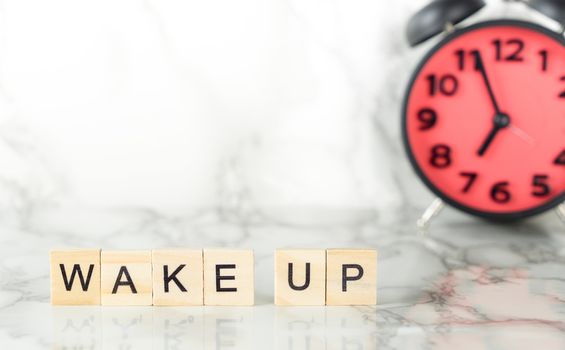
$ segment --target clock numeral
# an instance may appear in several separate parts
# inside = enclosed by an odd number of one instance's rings
[[[426,130],[430,129],[435,126],[437,119],[437,114],[433,109],[429,108],[423,108],[418,112],[417,117],[421,124],[419,128],[419,130]]]
[[[467,193],[469,191],[476,180],[477,176],[478,176],[477,173],[471,172],[461,172],[459,175],[463,177],[467,177],[468,179],[466,184],[462,190],[463,193]]]
[[[565,148],[555,159],[553,163],[556,165],[565,165]]]
[[[455,94],[458,89],[458,81],[456,77],[452,74],[448,74],[438,77],[434,74],[431,74],[426,77],[429,83],[429,92],[430,96],[435,96],[438,92],[446,96],[451,96]]]
[[[450,147],[444,144],[439,144],[434,146],[431,150],[430,164],[434,167],[442,169],[448,167],[451,163],[451,151]]]
[[[546,175],[534,175],[532,183],[532,185],[534,189],[531,194],[534,196],[539,197],[543,197],[548,195],[551,193],[551,189],[549,185],[547,184],[548,176]]]
[[[539,51],[539,54],[541,57],[542,62],[541,63],[542,71],[547,71],[548,67],[548,51],[544,49]]]
[[[491,195],[492,200],[496,202],[501,204],[509,202],[511,199],[511,195],[507,188],[509,184],[509,182],[503,181],[504,182],[499,182],[494,184],[491,190],[490,197]]]
[[[524,42],[521,39],[513,38],[505,41],[498,39],[493,40],[492,43],[495,47],[496,54],[495,57],[497,61],[518,62],[525,61],[521,54],[525,46]],[[503,55],[503,50],[508,54]]]
[[[473,69],[475,70],[479,70],[479,68],[478,64],[479,60],[476,58],[480,55],[478,50],[473,50],[468,52],[462,49],[459,49],[455,51],[455,55],[457,56],[458,62],[458,67],[459,71],[464,71],[466,66],[467,58],[467,52],[474,60]]]
[[[564,90],[559,94],[559,98],[565,98],[565,90]],[[565,76],[561,76],[560,81],[561,81],[565,82]]]

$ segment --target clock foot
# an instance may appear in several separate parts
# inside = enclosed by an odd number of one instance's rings
[[[565,202],[557,206],[555,210],[558,216],[565,225]]]
[[[421,217],[417,220],[417,224],[420,234],[425,234],[433,218],[437,216],[441,211],[444,207],[444,202],[439,198],[435,198],[433,201],[424,212]]]

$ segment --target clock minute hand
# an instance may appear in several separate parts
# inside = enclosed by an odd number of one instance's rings
[[[475,56],[476,60],[476,69],[480,72],[488,92],[491,101],[495,111],[495,115],[493,121],[493,126],[487,137],[477,152],[479,156],[483,156],[484,154],[491,144],[500,130],[506,127],[510,124],[510,120],[509,116],[501,112],[500,108],[498,104],[495,96],[483,62],[480,52],[476,50],[472,52]]]
[[[488,76],[484,65],[480,51],[475,50],[471,52],[475,56],[476,62],[476,69],[478,69],[481,74],[489,95],[491,101],[495,110],[495,114],[502,114],[499,107]]]

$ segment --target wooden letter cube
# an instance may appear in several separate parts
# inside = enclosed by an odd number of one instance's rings
[[[275,305],[325,305],[326,259],[326,251],[322,249],[308,249],[294,250],[282,249],[275,252]]]
[[[210,249],[212,250],[204,250],[204,305],[242,305],[249,306],[254,304],[254,258],[252,250]]]
[[[55,250],[50,253],[51,296],[51,303],[54,305],[100,305],[100,249],[85,250]]]
[[[151,251],[101,251],[101,297],[102,305],[152,305],[152,278]]]
[[[176,250],[152,250],[153,277],[153,305],[168,306],[203,305],[203,263],[202,250],[193,250],[180,249]]]
[[[377,276],[377,252],[373,249],[329,249],[327,251],[326,296],[326,301],[327,305],[375,305],[377,289],[376,280]]]

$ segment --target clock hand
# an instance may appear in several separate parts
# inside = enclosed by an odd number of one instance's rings
[[[471,53],[475,55],[476,63],[476,67],[480,72],[488,92],[491,101],[495,110],[495,114],[502,114],[493,91],[492,86],[488,77],[482,58],[480,51],[475,50]]]
[[[510,124],[509,129],[513,134],[517,136],[525,142],[529,144],[531,146],[535,145],[535,139],[523,130],[515,125],[511,125]]]
[[[472,52],[476,59],[476,68],[480,72],[486,87],[491,101],[495,111],[495,115],[493,119],[493,127],[477,152],[479,156],[483,156],[484,154],[491,144],[500,130],[507,127],[510,123],[510,119],[508,115],[504,114],[500,109],[493,91],[492,86],[489,79],[481,56],[480,51],[476,50]]]
[[[494,139],[498,132],[509,125],[511,119],[507,115],[503,114],[496,114],[493,123],[493,127],[487,136],[486,140],[483,143],[477,153],[479,156],[483,156],[486,151]]]

